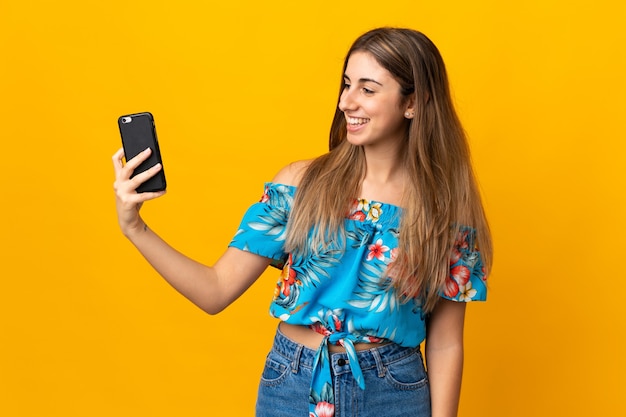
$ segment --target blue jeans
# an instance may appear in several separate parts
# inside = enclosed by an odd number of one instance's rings
[[[335,401],[335,417],[431,417],[429,384],[419,347],[409,348],[390,343],[382,346],[360,351],[357,354],[364,377],[366,390],[360,389],[350,370],[347,353],[331,353],[332,372]],[[308,348],[289,339],[277,330],[272,349],[267,357],[259,388],[256,409],[256,417],[308,417],[309,391],[315,350]]]

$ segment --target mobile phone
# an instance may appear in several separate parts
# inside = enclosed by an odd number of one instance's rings
[[[131,178],[160,162],[162,166],[162,160],[156,133],[154,119],[151,113],[147,112],[131,114],[119,117],[118,124],[122,140],[125,157],[127,161],[131,159],[146,149],[151,148],[152,152],[149,158],[141,163],[134,171]],[[142,192],[161,191],[166,189],[166,181],[163,167],[158,173],[137,187],[136,192]]]

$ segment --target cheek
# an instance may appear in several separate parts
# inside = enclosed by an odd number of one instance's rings
[[[385,121],[386,124],[395,125],[403,121],[404,119],[404,112],[397,108],[396,103],[390,103],[386,106],[378,109],[378,118]]]
[[[386,114],[385,123],[387,129],[395,131],[400,129],[404,129],[408,124],[408,120],[404,116],[404,112],[400,112],[399,110],[396,112]]]

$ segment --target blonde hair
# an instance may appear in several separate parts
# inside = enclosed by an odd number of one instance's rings
[[[381,28],[366,33],[357,39],[346,55],[342,75],[352,54],[357,51],[370,53],[382,67],[389,71],[401,86],[401,92],[405,100],[413,99],[415,103],[415,118],[408,124],[402,163],[411,180],[405,185],[399,239],[398,255],[387,271],[397,292],[405,300],[415,297],[423,297],[423,311],[432,311],[448,276],[451,251],[461,227],[470,226],[476,230],[476,243],[480,248],[483,264],[487,273],[491,266],[492,252],[491,237],[472,168],[467,140],[451,99],[445,66],[437,47],[422,33],[409,29]],[[342,111],[337,108],[331,127],[329,145],[330,151],[313,161],[306,170],[299,184],[288,226],[286,249],[296,254],[328,247],[330,242],[345,242],[343,223],[347,213],[358,194],[366,169],[363,149],[346,141],[346,122]]]

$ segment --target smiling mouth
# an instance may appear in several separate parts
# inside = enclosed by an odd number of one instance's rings
[[[362,125],[369,122],[370,119],[364,118],[346,117],[347,123],[350,125],[355,126]]]

